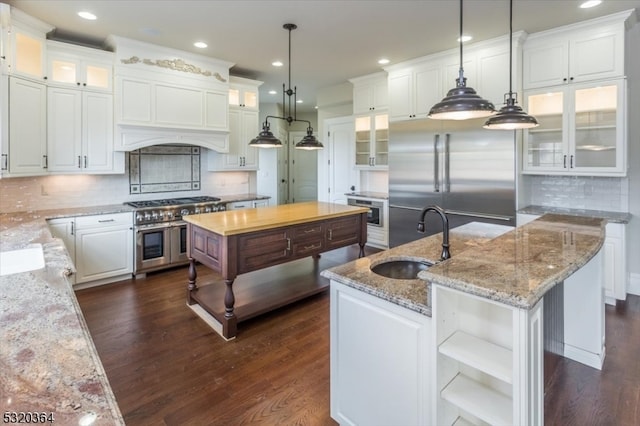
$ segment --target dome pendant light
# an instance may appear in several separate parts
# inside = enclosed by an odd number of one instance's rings
[[[307,131],[307,135],[299,142],[294,147],[298,149],[313,150],[323,149],[323,145],[313,136],[313,129],[310,121],[306,120],[297,119],[296,98],[297,87],[291,88],[291,31],[298,27],[294,24],[288,23],[283,25],[283,28],[289,31],[289,88],[285,90],[285,85],[283,82],[283,114],[287,117],[267,116],[265,119],[262,130],[257,137],[250,141],[249,146],[263,148],[282,147],[282,142],[274,136],[270,130],[270,126],[267,119],[272,118],[286,121],[290,124],[295,121],[298,122],[305,122],[308,124]],[[288,109],[285,101],[285,93],[288,97]],[[292,107],[292,95],[293,97],[293,116],[291,115]]]
[[[490,116],[496,112],[494,106],[491,102],[480,97],[473,88],[466,86],[466,78],[464,77],[463,62],[463,44],[462,40],[463,18],[463,1],[460,0],[460,36],[459,40],[460,60],[459,76],[456,80],[456,87],[450,90],[442,101],[433,106],[427,116],[432,119],[453,120],[463,120]]]
[[[539,125],[536,118],[523,111],[521,107],[517,105],[517,94],[512,91],[512,57],[513,53],[512,46],[512,37],[513,31],[512,27],[513,5],[513,0],[510,0],[510,37],[509,76],[509,91],[505,96],[505,104],[498,113],[487,120],[483,127],[486,129],[496,129],[505,130],[524,129],[536,127]]]

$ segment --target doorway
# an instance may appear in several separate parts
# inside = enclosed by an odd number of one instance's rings
[[[288,201],[292,203],[317,200],[317,157],[317,150],[307,150],[295,149],[295,144],[301,140],[306,134],[306,132],[289,132],[288,155],[288,160],[289,194]]]

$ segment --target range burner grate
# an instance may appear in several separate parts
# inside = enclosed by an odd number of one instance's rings
[[[129,202],[125,203],[135,208],[140,208],[159,207],[176,206],[188,204],[195,204],[209,202],[216,202],[221,200],[217,197],[207,196],[196,196],[194,197],[189,197],[166,199],[153,200],[149,200]]]

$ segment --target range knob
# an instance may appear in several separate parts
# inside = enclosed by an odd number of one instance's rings
[[[182,209],[180,212],[181,216],[185,216],[189,215],[189,210],[187,209]]]
[[[205,210],[206,213],[210,213],[212,211],[211,207],[206,207]]]
[[[151,214],[149,212],[145,212],[144,215],[144,220],[147,221],[151,220]]]
[[[153,211],[151,215],[154,220],[157,220],[159,216],[158,217],[158,213],[159,212]]]
[[[166,215],[168,219],[172,219],[174,215],[175,214],[171,211],[168,211],[166,214]]]
[[[141,222],[143,219],[143,215],[139,213],[137,213],[136,216],[136,222]]]
[[[197,214],[201,213],[200,212],[200,208],[199,207],[195,207],[194,209],[194,213]]]

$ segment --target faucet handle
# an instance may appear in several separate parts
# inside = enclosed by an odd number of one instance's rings
[[[425,232],[425,225],[424,221],[420,221],[418,224],[417,229],[418,232],[423,233]]]

